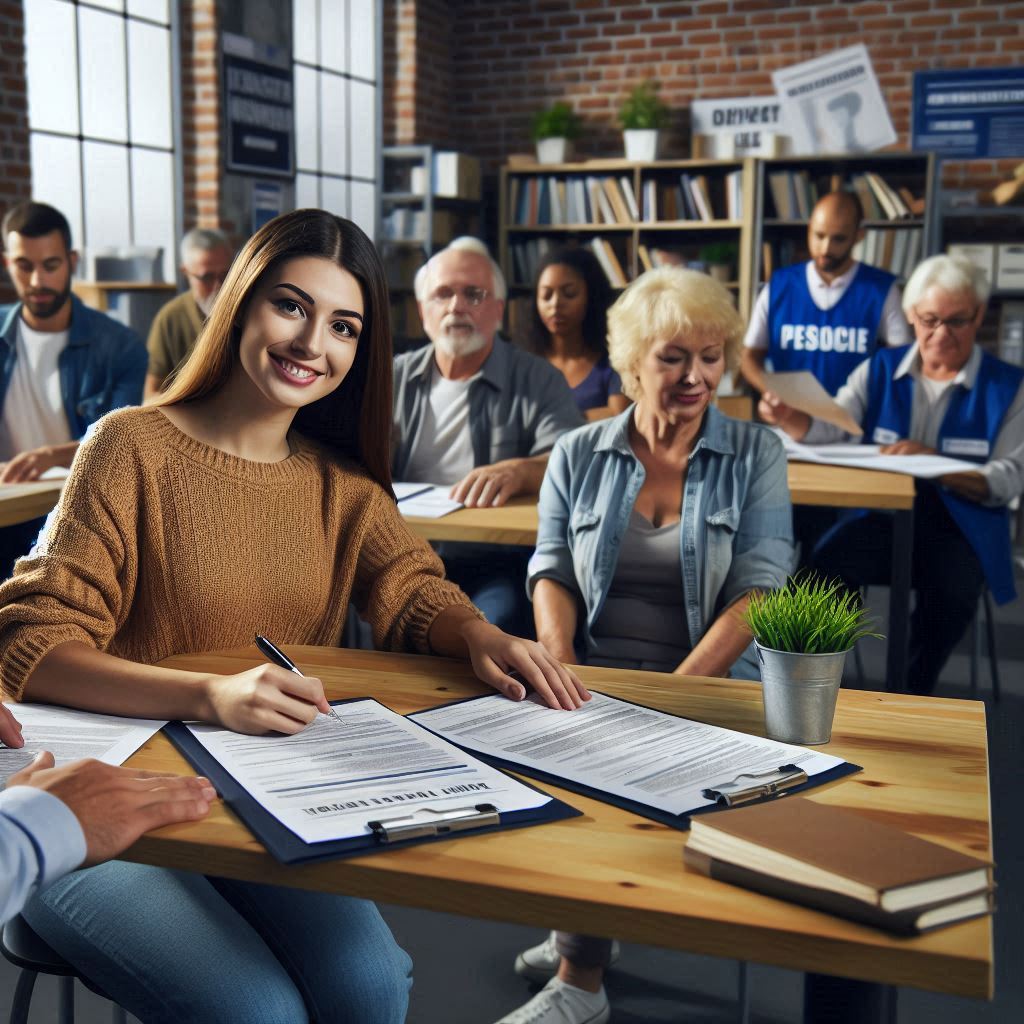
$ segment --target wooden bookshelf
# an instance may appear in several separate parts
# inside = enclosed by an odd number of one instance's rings
[[[657,266],[659,261],[701,266],[701,252],[709,243],[724,242],[734,247],[730,282],[741,315],[747,319],[752,288],[751,235],[754,221],[756,177],[754,160],[690,160],[641,163],[622,160],[602,160],[550,165],[519,163],[502,168],[500,180],[498,257],[509,286],[510,308],[518,302],[530,301],[534,269],[547,250],[570,244],[589,246],[605,267],[611,284],[619,289],[645,270],[644,256]],[[595,243],[615,253],[609,271],[606,254],[596,250]]]
[[[777,268],[808,259],[806,237],[808,217],[819,196],[838,188],[849,188],[860,198],[865,214],[865,238],[858,248],[856,258],[894,273],[903,282],[916,264],[936,251],[935,223],[936,189],[936,162],[931,154],[883,152],[805,157],[782,157],[757,160],[752,262],[754,292]]]

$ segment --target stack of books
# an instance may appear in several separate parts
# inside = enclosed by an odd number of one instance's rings
[[[694,817],[684,854],[687,865],[709,877],[904,935],[913,935],[992,912],[992,863],[932,843],[850,811],[795,796],[772,802]]]

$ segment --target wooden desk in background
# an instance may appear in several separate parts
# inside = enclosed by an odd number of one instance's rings
[[[906,676],[911,586],[912,516],[915,488],[913,477],[901,474],[808,463],[789,462],[788,479],[793,504],[842,508],[864,508],[892,512],[894,519],[892,571],[887,639],[887,688],[901,690]],[[535,500],[519,498],[499,509],[461,509],[439,519],[408,518],[407,522],[419,536],[432,541],[454,541],[531,546],[535,544],[538,520]]]
[[[909,940],[714,881],[685,869],[681,855],[687,834],[592,799],[544,785],[585,814],[581,819],[314,865],[289,867],[278,864],[223,805],[215,805],[206,821],[169,827],[143,837],[125,856],[139,862],[273,884],[356,895],[382,901],[488,919],[571,930],[693,952],[977,998],[991,998],[993,987],[992,920],[978,919]],[[875,819],[965,852],[992,855],[985,710],[982,703],[842,690],[830,744],[821,749],[861,765],[864,772],[813,791],[810,798],[864,812]],[[371,695],[401,714],[488,691],[466,664],[442,659],[337,649],[289,647],[287,652],[306,673],[322,678],[329,698]],[[579,674],[592,688],[697,720],[764,735],[760,687],[750,683],[582,667]],[[235,651],[172,658],[163,664],[205,672],[235,673],[262,662],[255,647]],[[186,762],[160,733],[128,761],[133,767],[185,773]]]
[[[59,499],[64,479],[28,483],[0,485],[0,528],[26,522],[49,513]]]

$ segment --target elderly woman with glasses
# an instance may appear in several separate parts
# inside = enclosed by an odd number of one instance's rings
[[[947,658],[969,625],[986,584],[999,604],[1012,600],[1015,596],[1007,505],[1024,490],[1024,369],[1005,363],[983,351],[974,340],[985,313],[990,286],[981,271],[969,262],[941,254],[922,262],[910,277],[903,295],[903,309],[914,329],[916,344],[880,351],[853,372],[836,399],[863,426],[863,442],[880,445],[884,454],[940,455],[975,464],[977,468],[917,482],[914,516],[913,584],[919,594],[911,622],[911,646],[907,685],[913,693],[932,693]],[[852,512],[820,540],[810,561],[815,568],[844,580],[851,588],[888,581],[892,522],[884,514]],[[761,415],[799,441],[823,443],[848,438],[837,429],[776,402],[760,402]]]
[[[791,511],[783,446],[766,427],[725,417],[711,404],[726,368],[738,360],[743,324],[726,289],[705,275],[678,267],[646,272],[625,290],[609,312],[609,358],[633,404],[620,414],[565,434],[554,446],[540,493],[538,542],[528,570],[537,634],[550,653],[569,662],[696,675],[759,678],[747,653],[751,636],[740,619],[751,591],[782,586],[792,565]],[[556,931],[543,943],[518,955],[516,971],[534,982],[551,979],[535,998],[503,1021],[545,1024],[606,1021],[610,1012],[602,984],[604,969],[615,955],[610,941]]]

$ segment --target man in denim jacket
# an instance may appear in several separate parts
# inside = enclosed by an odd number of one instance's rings
[[[71,247],[70,229],[62,213],[44,203],[26,202],[9,209],[3,221],[4,262],[21,302],[0,307],[0,484],[33,481],[50,468],[70,466],[80,440],[91,423],[114,408],[140,403],[147,362],[146,350],[134,332],[109,317],[85,306],[71,294],[71,281],[78,255]],[[0,530],[0,575],[7,576],[15,558],[24,554],[43,522],[38,520]]]

